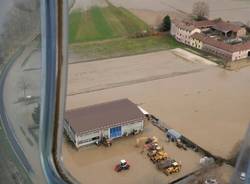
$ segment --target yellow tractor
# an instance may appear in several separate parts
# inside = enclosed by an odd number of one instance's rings
[[[150,151],[149,150],[148,155],[153,163],[154,163],[164,160],[168,158],[168,154],[164,151],[162,150],[156,151],[158,150],[152,150],[154,151]]]
[[[166,175],[170,175],[175,173],[179,173],[181,170],[181,164],[175,161],[175,162],[172,163],[171,166],[168,167],[163,170],[163,171]]]

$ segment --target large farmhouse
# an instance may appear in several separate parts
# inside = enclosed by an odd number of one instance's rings
[[[69,137],[74,143],[77,148],[81,146],[90,144],[95,142],[99,140],[103,137],[114,139],[122,136],[127,135],[135,131],[139,132],[143,130],[144,122],[144,115],[138,107],[128,99],[122,99],[114,101],[103,103],[86,107],[70,110],[66,112],[64,128],[67,133]]]
[[[176,40],[185,44],[207,52],[222,58],[226,60],[233,61],[242,59],[250,57],[250,41],[245,39],[246,34],[246,30],[243,26],[229,22],[226,22],[222,20],[215,20],[193,21],[179,21],[173,20],[171,24],[171,35],[175,37]]]

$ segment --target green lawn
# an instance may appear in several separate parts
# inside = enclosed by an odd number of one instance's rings
[[[127,36],[131,35],[137,32],[140,32],[144,30],[148,29],[148,26],[141,20],[127,10],[123,8],[114,6],[110,4],[106,7],[94,7],[84,12],[74,11],[70,14],[69,19],[69,43],[85,42],[101,40],[109,39]]]
[[[182,47],[184,46],[175,41],[172,37],[167,35],[168,36],[153,36],[141,38],[121,38],[100,42],[92,42],[76,44],[72,44],[70,47],[74,52],[81,56],[82,60],[82,61],[86,61],[100,59],[116,57],[125,56],[144,53],[162,50],[171,49],[178,47]]]

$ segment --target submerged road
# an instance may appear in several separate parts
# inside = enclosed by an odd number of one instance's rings
[[[12,123],[9,119],[7,114],[6,113],[4,102],[4,92],[3,94],[6,77],[8,73],[18,57],[19,56],[22,54],[25,48],[20,48],[12,58],[11,60],[5,67],[1,73],[0,80],[0,116],[2,124],[11,146],[18,159],[27,172],[32,173],[33,173],[33,170],[26,156],[25,155],[23,150],[20,144],[19,143],[14,131]]]

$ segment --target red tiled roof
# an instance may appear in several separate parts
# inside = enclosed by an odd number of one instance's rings
[[[202,21],[193,21],[194,26],[198,28],[206,28],[214,26],[216,23],[216,21],[214,20],[204,20]]]
[[[217,39],[210,37],[209,37],[202,33],[194,33],[191,37],[195,39],[199,40],[208,45],[214,46],[214,47],[233,53],[231,52],[243,51],[241,50],[246,50],[250,49],[250,41],[233,45],[225,43],[225,42],[217,40]]]
[[[179,28],[184,30],[193,31],[195,29],[197,28],[192,24],[188,22],[184,22],[183,20],[183,22],[175,20],[173,20],[174,24]]]
[[[205,41],[206,37],[206,35],[202,33],[195,33],[191,35],[191,38],[202,41]]]
[[[233,24],[229,22],[222,21],[218,21],[215,25],[212,26],[214,29],[224,32],[232,31],[235,32],[239,31],[241,28],[242,27]]]

